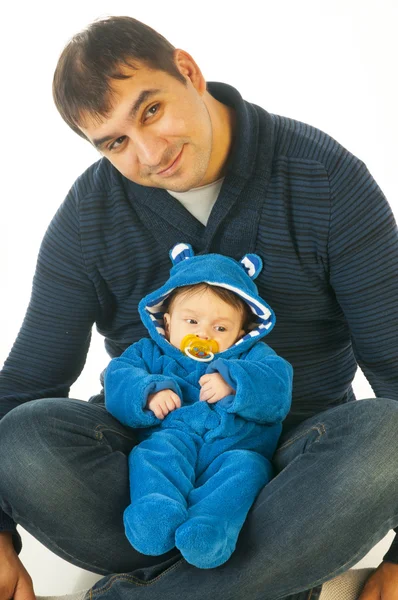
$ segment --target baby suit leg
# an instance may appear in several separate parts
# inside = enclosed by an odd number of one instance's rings
[[[175,530],[188,518],[187,505],[187,498],[195,483],[195,468],[198,452],[197,444],[201,441],[195,433],[174,428],[164,428],[153,432],[151,436],[133,448],[129,456],[130,491],[131,503],[124,512],[124,523],[126,535],[133,547],[141,553],[148,555],[161,555],[175,547]]]
[[[188,498],[188,517],[177,530],[175,536],[176,546],[187,561],[200,568],[214,568],[226,562],[234,551],[239,534],[249,510],[260,491],[272,477],[272,469],[270,461],[263,456],[253,451],[237,449],[227,451],[215,458],[198,479]]]

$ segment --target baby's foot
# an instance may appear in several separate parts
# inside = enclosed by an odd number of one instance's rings
[[[200,568],[214,568],[221,565],[229,559],[235,548],[236,542],[236,538],[233,542],[227,537],[225,526],[220,519],[206,515],[202,515],[188,518],[177,530],[175,536],[175,544],[185,559],[191,564]]]
[[[151,555],[160,555],[174,548],[175,544],[175,531],[188,517],[187,509],[180,503],[173,499],[158,493],[151,493],[141,498],[136,502],[128,506],[124,513],[123,519],[125,527],[125,532],[128,539],[134,548],[142,554]]]

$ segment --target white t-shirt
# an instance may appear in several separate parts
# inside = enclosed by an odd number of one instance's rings
[[[206,226],[209,216],[219,194],[224,178],[220,179],[207,185],[191,189],[185,192],[176,192],[167,190],[169,194],[175,198],[201,223]]]

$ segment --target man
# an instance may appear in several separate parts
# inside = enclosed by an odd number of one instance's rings
[[[133,19],[118,17],[96,22],[70,42],[61,55],[54,78],[54,99],[63,118],[75,132],[96,146],[104,157],[87,170],[74,184],[47,231],[39,255],[31,302],[23,325],[0,377],[0,472],[0,588],[4,598],[33,599],[31,582],[17,556],[21,544],[14,524],[18,522],[61,557],[106,577],[92,591],[103,598],[175,599],[179,595],[201,600],[216,592],[224,598],[279,598],[291,594],[316,600],[320,584],[354,565],[389,529],[398,525],[397,439],[398,359],[396,347],[398,288],[396,273],[398,261],[397,229],[389,205],[362,163],[328,136],[304,124],[278,117],[244,101],[235,89],[224,84],[207,84],[194,60],[184,51],[175,49],[157,33]],[[259,495],[242,530],[236,550],[227,563],[218,569],[200,570],[185,563],[174,549],[161,557],[146,557],[133,550],[123,533],[122,514],[129,502],[127,456],[137,440],[134,433],[105,412],[103,393],[86,402],[66,399],[70,387],[83,369],[93,323],[104,336],[110,357],[119,356],[126,347],[146,334],[137,315],[138,300],[165,280],[168,270],[167,250],[180,240],[191,244],[196,252],[217,252],[237,258],[248,252],[258,252],[265,262],[257,287],[274,308],[278,322],[268,341],[294,368],[294,402],[274,461],[278,474]],[[398,599],[398,546],[395,542],[368,583],[361,600]],[[358,362],[376,392],[377,399],[355,402],[351,384]]]

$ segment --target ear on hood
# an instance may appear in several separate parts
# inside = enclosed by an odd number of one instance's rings
[[[261,258],[257,255],[252,253],[247,254],[239,261],[242,266],[251,279],[255,279],[262,269],[263,265]],[[188,260],[194,257],[195,255],[191,245],[184,243],[177,243],[170,251],[169,253],[173,266],[184,260]]]

